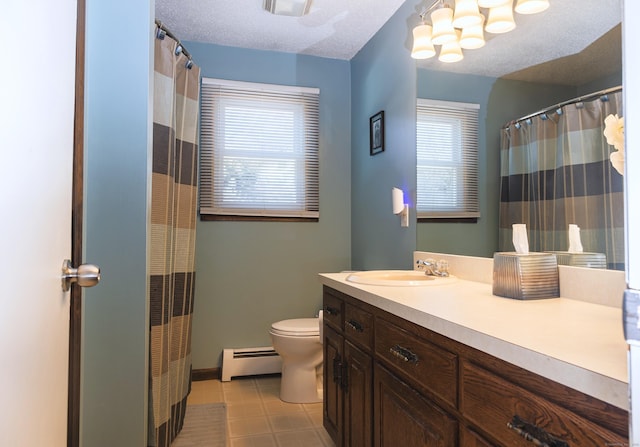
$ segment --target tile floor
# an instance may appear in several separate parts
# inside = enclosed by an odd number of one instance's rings
[[[227,406],[227,446],[235,447],[334,447],[334,444],[322,426],[322,403],[312,404],[294,404],[282,402],[279,398],[280,376],[265,376],[264,377],[236,378],[229,382],[222,382],[218,380],[210,380],[193,382],[187,404],[200,404],[218,402],[225,402]]]

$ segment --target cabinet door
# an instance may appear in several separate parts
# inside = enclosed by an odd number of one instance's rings
[[[366,447],[372,445],[372,393],[373,379],[372,358],[349,342],[345,340],[345,358],[346,362],[344,386],[344,435],[344,445],[351,447]]]
[[[324,404],[323,425],[333,440],[337,447],[342,446],[343,420],[343,393],[341,387],[344,361],[343,348],[343,337],[326,324],[324,324],[323,348],[324,352],[324,363],[323,392]]]
[[[457,445],[457,425],[456,421],[393,375],[384,368],[376,364],[374,371],[374,441],[376,447],[418,446],[425,447],[453,447]]]

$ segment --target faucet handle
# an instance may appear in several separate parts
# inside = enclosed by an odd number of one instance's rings
[[[449,266],[449,265],[448,261],[447,261],[443,259],[437,261],[436,266],[436,270],[443,276],[448,276]]]

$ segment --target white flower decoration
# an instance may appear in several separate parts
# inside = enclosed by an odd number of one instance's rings
[[[617,114],[610,114],[604,119],[605,128],[603,133],[609,145],[613,145],[616,150],[610,154],[610,160],[614,168],[622,175],[624,171],[624,118],[620,118]]]
[[[610,161],[615,170],[622,175],[624,175],[624,152],[622,151],[615,151],[610,154]]]

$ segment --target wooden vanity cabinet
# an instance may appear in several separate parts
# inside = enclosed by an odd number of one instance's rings
[[[323,339],[324,365],[323,374],[323,424],[326,430],[337,446],[341,446],[342,442],[337,440],[342,438],[343,430],[343,392],[341,386],[342,363],[344,358],[343,336],[330,327],[325,320],[324,324]]]
[[[455,341],[335,290],[324,286],[324,308],[331,307],[339,312],[324,320],[325,366],[324,424],[337,446],[414,447],[532,447],[537,444],[552,447],[595,447],[628,445],[628,412]]]
[[[323,309],[324,316],[329,312],[330,318],[324,318],[324,425],[337,447],[344,446],[372,446],[372,413],[373,367],[371,348],[373,338],[373,315],[361,307],[357,307],[343,301],[349,297],[332,290],[325,290]]]
[[[413,446],[430,447],[450,447],[456,445],[457,422],[440,408],[408,385],[381,365],[376,363],[374,367],[374,446],[379,447]]]
[[[460,441],[459,445],[466,447],[496,447],[495,445],[490,443],[484,439],[478,434],[467,427],[461,427],[460,432]]]
[[[500,445],[511,446],[528,446],[532,445],[523,436],[527,433],[540,441],[540,445],[582,447],[625,445],[626,439],[578,415],[567,409],[553,403],[472,363],[464,362],[462,366],[462,413],[470,422],[480,427],[489,435],[498,441]]]

